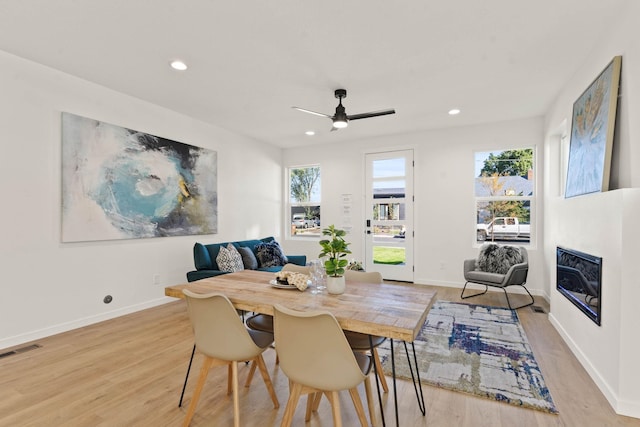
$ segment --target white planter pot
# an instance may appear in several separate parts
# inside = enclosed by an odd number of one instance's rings
[[[346,285],[345,284],[345,280],[344,276],[335,277],[331,276],[327,276],[327,292],[330,294],[341,294],[345,292]]]

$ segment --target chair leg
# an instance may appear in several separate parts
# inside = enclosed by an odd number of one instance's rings
[[[356,387],[349,389],[350,395],[354,404],[354,406],[362,427],[368,427],[368,424],[360,396]]]
[[[522,286],[530,298],[531,300],[530,302],[519,306],[514,308],[511,306],[509,298],[505,288],[502,288],[505,294],[506,299],[510,310],[515,310],[532,305],[535,301],[533,297],[528,290],[524,285],[525,284],[521,284],[517,286]]]
[[[313,411],[316,412],[318,411],[319,407],[322,397],[323,393],[321,392],[317,392],[316,394],[315,392],[313,403]]]
[[[375,411],[372,392],[372,389],[369,377],[366,377],[364,381],[366,398],[368,407],[371,424],[373,426],[375,426]]]
[[[334,427],[342,427],[342,421],[340,405],[339,399],[339,395],[337,391],[325,391],[324,393],[327,397],[331,404],[334,424]]]
[[[307,400],[305,416],[305,422],[309,422],[310,420],[313,408],[313,402],[315,395],[315,393],[311,393],[307,395]]]
[[[486,284],[484,292],[475,293],[471,295],[464,296],[464,293],[466,289],[468,283],[473,283],[468,281],[464,283],[465,284],[461,293],[461,299],[465,299],[481,295],[485,294],[488,290],[488,286]]]
[[[250,387],[251,382],[255,372],[257,365],[255,361],[253,361],[253,362],[251,365],[250,370],[247,376],[245,384],[245,387]]]
[[[307,397],[307,405],[305,417],[305,422],[309,422],[312,414],[312,412],[317,412],[322,395],[322,392],[310,392]]]
[[[279,402],[277,397],[271,380],[266,367],[262,354],[261,354],[254,359],[254,364],[257,364],[260,372],[270,395],[272,399],[275,409],[279,408]]]
[[[389,391],[386,379],[382,366],[378,353],[376,348],[374,347],[372,351],[373,360],[376,365],[376,371],[377,371],[380,382],[385,393]]]
[[[233,402],[234,414],[234,427],[240,427],[239,412],[239,402],[238,379],[238,362],[233,360],[230,364],[232,373]]]
[[[290,395],[286,405],[285,410],[281,424],[281,427],[290,427],[291,425],[293,416],[302,390],[302,386],[297,383],[292,383],[290,389]]]
[[[206,356],[201,368],[200,375],[197,383],[189,406],[183,423],[183,427],[188,427],[190,423],[195,412],[196,406],[210,369],[213,365],[214,359]]]

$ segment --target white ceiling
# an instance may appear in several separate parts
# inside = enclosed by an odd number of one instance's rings
[[[600,37],[609,30],[631,0],[394,0],[259,0],[229,1],[205,0],[0,0],[0,49],[241,134],[282,147],[318,144],[543,115],[560,89],[587,58]],[[330,133],[331,120],[292,110],[292,105],[333,115],[337,101],[332,92],[339,87],[349,90],[344,102],[348,115],[395,107],[397,114],[351,122],[349,128]],[[181,57],[190,67],[185,73],[170,69],[167,63]],[[448,116],[447,111],[455,106],[463,111],[457,116]],[[303,135],[310,128],[318,132],[313,138]]]

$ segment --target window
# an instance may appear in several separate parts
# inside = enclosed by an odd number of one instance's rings
[[[534,200],[534,167],[533,148],[486,152],[475,152],[475,174],[474,178],[476,219],[476,240],[479,244],[485,241],[531,243],[532,204]]]
[[[321,198],[321,179],[319,166],[309,166],[305,167],[297,167],[289,168],[288,178],[289,194],[288,220],[290,221],[290,235],[298,237],[317,237],[321,236],[321,218],[320,214]]]

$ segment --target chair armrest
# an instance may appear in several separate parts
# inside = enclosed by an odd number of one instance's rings
[[[528,261],[523,263],[516,264],[512,265],[505,275],[505,278],[502,285],[516,285],[525,283],[527,278],[528,272]]]
[[[476,260],[474,259],[466,259],[468,260],[464,260],[463,271],[466,275],[467,272],[475,270],[476,266]]]

